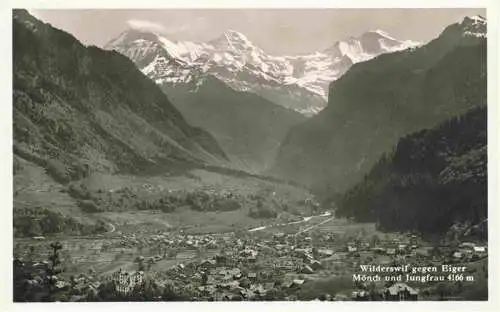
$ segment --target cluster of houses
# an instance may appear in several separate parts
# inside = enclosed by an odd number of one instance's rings
[[[367,289],[360,290],[356,290],[351,293],[351,298],[356,301],[417,301],[419,296],[419,291],[405,283],[398,282],[388,286],[380,289],[366,290]]]
[[[368,252],[374,255],[381,255],[388,256],[392,263],[398,263],[399,260],[403,263],[430,263],[457,263],[472,262],[487,257],[488,248],[486,246],[470,242],[463,242],[456,246],[443,241],[439,246],[435,247],[425,246],[421,246],[415,236],[413,235],[406,240],[396,239],[383,242],[379,242],[371,245],[365,242],[350,242],[345,245],[344,250],[349,256],[359,256],[359,252]],[[385,287],[380,287],[370,291],[363,287],[352,292],[351,299],[360,301],[367,300],[402,301],[411,301],[418,300],[419,296],[419,290],[401,282],[397,282],[392,285]]]
[[[261,298],[271,289],[290,290],[299,289],[310,279],[305,276],[325,271],[325,265],[330,259],[343,253],[347,258],[341,257],[342,262],[349,261],[349,257],[362,252],[368,252],[374,255],[385,255],[392,259],[403,259],[412,261],[431,260],[436,257],[433,253],[433,247],[421,246],[416,236],[368,243],[360,240],[345,244],[344,249],[338,245],[334,236],[328,235],[312,238],[309,232],[299,235],[278,232],[269,237],[257,237],[253,235],[238,236],[234,233],[193,235],[162,233],[148,236],[144,241],[139,241],[138,244],[161,244],[165,249],[180,248],[185,250],[214,249],[219,253],[211,258],[204,258],[202,252],[167,271],[168,279],[182,285],[196,285],[201,298],[213,300],[227,300],[237,296],[244,298]],[[378,290],[376,299],[364,289],[354,291],[350,296],[351,300],[418,300],[418,291],[403,283],[398,283]],[[462,243],[457,251],[452,254],[452,258],[460,256],[463,261],[464,255],[487,254],[487,248],[470,243]],[[165,258],[161,256],[153,256],[154,263]],[[131,286],[123,285],[123,292]],[[129,237],[129,241],[134,242],[135,237]],[[276,280],[280,281],[277,285]]]
[[[436,256],[432,247],[422,246],[415,235],[393,239],[380,240],[367,242],[360,239],[343,244],[338,236],[328,233],[317,233],[312,232],[286,234],[282,232],[271,234],[241,234],[233,233],[189,235],[181,232],[173,233],[167,232],[143,235],[141,233],[131,234],[116,233],[120,237],[110,248],[131,248],[148,247],[150,256],[138,258],[140,263],[155,263],[171,257],[165,256],[169,250],[192,251],[191,255],[185,259],[175,258],[182,261],[171,268],[160,272],[147,272],[148,276],[153,273],[162,275],[157,279],[171,282],[180,287],[194,287],[199,300],[258,300],[264,298],[272,290],[290,294],[301,289],[315,277],[333,274],[346,274],[351,266],[357,261],[352,259],[361,253],[372,255],[383,255],[387,258],[410,261],[433,260]],[[390,286],[378,288],[375,292],[364,289],[358,289],[349,294],[352,289],[347,290],[347,300],[418,300],[419,291],[403,283],[396,283]],[[438,260],[450,259],[458,261],[470,260],[487,255],[487,247],[466,242],[453,249],[442,248],[445,252]],[[136,272],[119,271],[113,274],[117,292],[126,294],[145,281],[144,272],[140,269]],[[340,264],[336,272],[331,271],[333,259]],[[333,300],[339,300],[341,294]],[[283,298],[287,301],[292,296]],[[213,252],[206,253],[207,249]]]
[[[487,256],[487,247],[470,242],[463,242],[457,247],[452,247],[448,244],[444,243],[439,247],[421,246],[417,241],[416,237],[412,235],[409,240],[403,241],[395,239],[387,242],[379,242],[375,245],[365,242],[350,242],[346,244],[344,250],[352,255],[363,251],[367,252],[371,252],[377,255],[385,255],[400,258],[412,258],[416,260],[446,260],[458,262],[467,262],[477,260]]]
[[[307,236],[294,237],[294,235],[279,233],[265,239],[257,239],[252,236],[239,237],[233,233],[224,235],[215,235],[211,234],[191,236],[187,235],[179,235],[166,239],[176,246],[180,246],[190,249],[213,242],[218,246],[218,253],[212,257],[204,258],[202,254],[183,263],[179,263],[165,272],[163,278],[183,287],[195,286],[202,299],[211,300],[231,300],[231,298],[254,299],[262,298],[270,290],[278,290],[294,291],[299,290],[308,280],[301,276],[315,273],[322,270],[324,266],[321,260],[334,254],[332,249],[312,247]],[[127,284],[120,286],[124,289],[131,289]],[[160,235],[159,239],[165,240]],[[148,257],[142,260],[147,261]]]
[[[470,242],[463,242],[453,251],[452,258],[455,262],[470,262],[478,260],[487,256],[488,249],[487,246],[480,245]]]

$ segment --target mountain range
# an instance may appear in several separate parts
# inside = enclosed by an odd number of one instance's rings
[[[353,65],[347,73],[330,85],[328,106],[318,114],[291,129],[282,144],[273,170],[274,174],[304,183],[328,196],[333,192],[342,192],[362,179],[383,153],[391,151],[400,138],[411,133],[432,127],[445,120],[461,114],[474,107],[486,105],[486,20],[478,15],[448,26],[436,39],[418,48],[381,55],[373,59]]]
[[[289,56],[271,56],[254,44],[242,33],[232,30],[227,31],[219,37],[207,42],[172,41],[160,34],[130,29],[108,43],[104,48],[116,50],[132,59],[142,71],[159,85],[174,86],[190,84],[193,92],[210,76],[216,77],[235,90],[255,93],[270,101],[309,116],[315,114],[325,107],[329,83],[339,78],[354,64],[365,61],[382,54],[417,47],[420,43],[409,40],[404,41],[398,40],[379,30],[365,32],[360,37],[351,37],[343,41],[338,41],[325,50],[309,54]]]
[[[156,82],[189,122],[210,132],[217,140],[236,168],[256,173],[269,171],[274,163],[280,145],[290,128],[304,121],[306,116],[311,116],[325,107],[328,84],[342,75],[355,63],[370,59],[380,54],[415,47],[418,43],[411,41],[399,41],[382,31],[369,31],[356,38],[352,37],[336,43],[323,51],[307,55],[289,56],[271,56],[254,44],[243,34],[230,29],[219,37],[204,43],[181,41],[174,42],[160,34],[130,29],[108,43],[104,48],[117,51],[130,58],[144,74]]]
[[[156,34],[129,30],[108,45],[108,50],[83,45],[71,35],[38,20],[23,10],[13,10],[13,141],[15,184],[36,186],[36,193],[55,186],[62,192],[72,192],[71,183],[99,173],[133,176],[183,173],[192,168],[208,168],[220,172],[234,172],[234,167],[253,173],[266,173],[307,186],[327,203],[332,202],[338,214],[364,221],[374,221],[385,230],[416,230],[429,233],[443,233],[456,222],[468,225],[486,223],[487,145],[486,20],[479,16],[468,17],[445,28],[439,36],[425,45],[399,41],[380,31],[368,32],[358,38],[337,43],[323,52],[308,56],[270,57],[237,32],[230,31],[220,38],[204,44],[172,42]],[[301,108],[292,101],[286,106],[270,99],[271,95],[288,99],[294,87],[322,99],[325,81],[333,81],[328,87],[328,104],[323,110],[309,103]],[[280,85],[266,95],[261,90],[271,88],[270,80]],[[311,74],[314,63],[324,76]],[[480,227],[476,227],[479,236],[485,236]],[[67,209],[67,200],[58,207]],[[27,221],[24,228],[29,229],[33,224]],[[102,230],[105,223],[95,225]],[[323,57],[325,68],[319,66]]]

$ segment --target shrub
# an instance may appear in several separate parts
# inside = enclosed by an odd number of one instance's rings
[[[159,203],[160,207],[160,210],[165,213],[169,213],[175,211],[175,206],[167,203],[161,204],[163,203]]]
[[[90,193],[85,185],[78,183],[71,183],[68,188],[68,191],[69,195],[73,197],[73,198],[85,200],[90,199],[91,197]]]
[[[192,209],[197,211],[201,211],[203,210],[203,206],[198,201],[194,200],[193,200],[190,206],[191,208]]]
[[[81,200],[83,201],[79,202],[79,205],[82,210],[82,211],[90,213],[100,212],[104,211],[98,207],[98,206],[94,201],[90,200]]]
[[[60,161],[52,159],[47,161],[46,166],[46,170],[47,174],[51,176],[55,180],[61,183],[66,183],[70,181],[70,179],[68,173],[68,169],[66,165]]]

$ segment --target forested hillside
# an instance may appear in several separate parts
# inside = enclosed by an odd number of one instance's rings
[[[364,180],[347,191],[339,203],[338,215],[352,217],[360,221],[376,221],[384,230],[414,230],[426,233],[444,233],[454,224],[465,224],[471,226],[484,221],[487,217],[487,111],[485,107],[471,109],[465,114],[451,119],[430,130],[424,130],[407,136],[399,141],[393,153],[384,155],[364,178]]]
[[[22,10],[16,10],[13,14],[13,111],[14,155],[29,161],[46,169],[53,178],[62,183],[81,178],[91,172],[122,172],[141,173],[165,171],[185,165],[220,164],[225,162],[226,157],[216,141],[204,130],[190,126],[158,87],[140,72],[128,58],[116,52],[102,50],[96,47],[86,47],[69,34],[41,22]]]
[[[326,194],[344,191],[361,180],[382,154],[391,150],[401,137],[425,129],[431,128],[443,121],[466,112],[473,107],[486,105],[486,55],[485,20],[465,18],[462,23],[453,24],[446,28],[438,38],[421,47],[379,56],[369,61],[356,64],[341,78],[330,85],[328,106],[319,114],[292,128],[281,145],[274,170],[275,174],[307,184],[319,193]],[[471,33],[472,27],[477,32]]]

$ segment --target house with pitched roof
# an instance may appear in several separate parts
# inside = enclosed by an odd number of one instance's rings
[[[414,301],[418,300],[418,291],[404,283],[396,283],[389,287],[388,287],[383,291],[384,299],[390,301]]]

